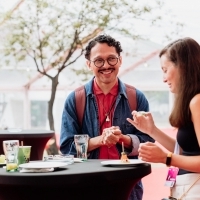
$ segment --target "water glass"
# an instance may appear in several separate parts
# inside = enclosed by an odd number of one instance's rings
[[[87,156],[88,142],[89,136],[85,134],[81,134],[83,135],[76,135],[74,136],[74,140],[76,147],[77,154],[77,158],[82,158],[83,160],[87,160]]]

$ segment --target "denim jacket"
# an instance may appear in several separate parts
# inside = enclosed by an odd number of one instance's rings
[[[74,141],[74,135],[79,134],[88,134],[90,138],[95,137],[100,135],[100,126],[98,118],[98,107],[93,90],[93,79],[85,85],[86,97],[86,101],[85,110],[83,118],[82,127],[79,127],[78,120],[76,113],[75,97],[75,93],[74,91],[69,94],[65,102],[62,118],[61,130],[60,141],[60,151],[64,154],[71,154],[76,155],[76,151]],[[154,140],[148,135],[139,131],[125,119],[129,118],[133,118],[131,114],[132,110],[130,109],[127,97],[125,85],[118,78],[119,82],[119,88],[114,110],[112,122],[112,126],[119,126],[122,133],[131,137],[132,141],[132,149],[125,149],[126,154],[127,153],[129,158],[137,158],[138,153],[138,149],[139,143],[149,141],[154,142]],[[149,105],[147,100],[143,93],[136,88],[137,107],[136,111],[149,111]],[[88,159],[98,159],[99,149],[96,149],[88,153]],[[141,183],[140,183],[139,187],[141,191],[139,194],[134,194],[135,197],[130,199],[139,200],[142,198],[142,194]],[[117,148],[120,156],[122,150],[121,145],[117,144]]]
[[[78,120],[76,113],[75,96],[75,92],[70,93],[67,98],[65,102],[62,118],[61,130],[60,145],[60,149],[63,154],[71,154],[75,155],[76,151],[74,141],[74,135],[79,134],[88,134],[90,138],[100,135],[100,126],[98,118],[98,108],[96,100],[93,91],[92,87],[93,83],[93,79],[85,85],[86,95],[86,100],[85,111],[82,124],[82,129],[79,127]],[[133,146],[131,150],[125,149],[126,153],[128,153],[129,158],[137,156],[138,152],[138,141],[140,143],[148,141],[154,141],[150,136],[137,130],[137,129],[126,120],[126,118],[132,118],[131,112],[128,101],[126,92],[126,88],[124,84],[119,80],[119,90],[115,105],[113,118],[112,121],[113,126],[119,126],[123,134],[129,135],[131,137]],[[149,105],[143,93],[136,89],[137,107],[136,111],[149,111]],[[99,149],[90,152],[89,159],[98,159]],[[121,145],[117,145],[118,151],[121,156]]]

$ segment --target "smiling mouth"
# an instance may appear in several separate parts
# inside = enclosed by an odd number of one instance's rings
[[[105,74],[109,74],[113,72],[115,69],[111,68],[113,69],[110,68],[109,69],[99,70],[99,73]]]

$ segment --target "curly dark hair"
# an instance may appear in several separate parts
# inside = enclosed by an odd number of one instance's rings
[[[90,58],[91,49],[98,43],[105,43],[109,46],[115,47],[116,51],[120,57],[120,52],[122,52],[122,50],[120,42],[115,40],[115,39],[108,35],[104,34],[102,35],[100,35],[90,41],[85,50],[85,58],[89,60]]]

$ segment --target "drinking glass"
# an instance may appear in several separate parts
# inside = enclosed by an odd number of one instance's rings
[[[19,146],[19,140],[7,140],[3,141],[3,148],[6,159],[6,171],[11,172],[17,171],[18,170],[18,166],[17,162],[18,162],[17,158]]]
[[[75,135],[74,138],[75,143],[76,147],[77,154],[77,158],[82,158],[83,160],[87,160],[87,156],[88,142],[89,136],[85,134],[81,135]]]
[[[18,161],[18,165],[22,164],[27,163],[30,161],[31,147],[32,146],[19,146],[18,157],[17,156]]]

